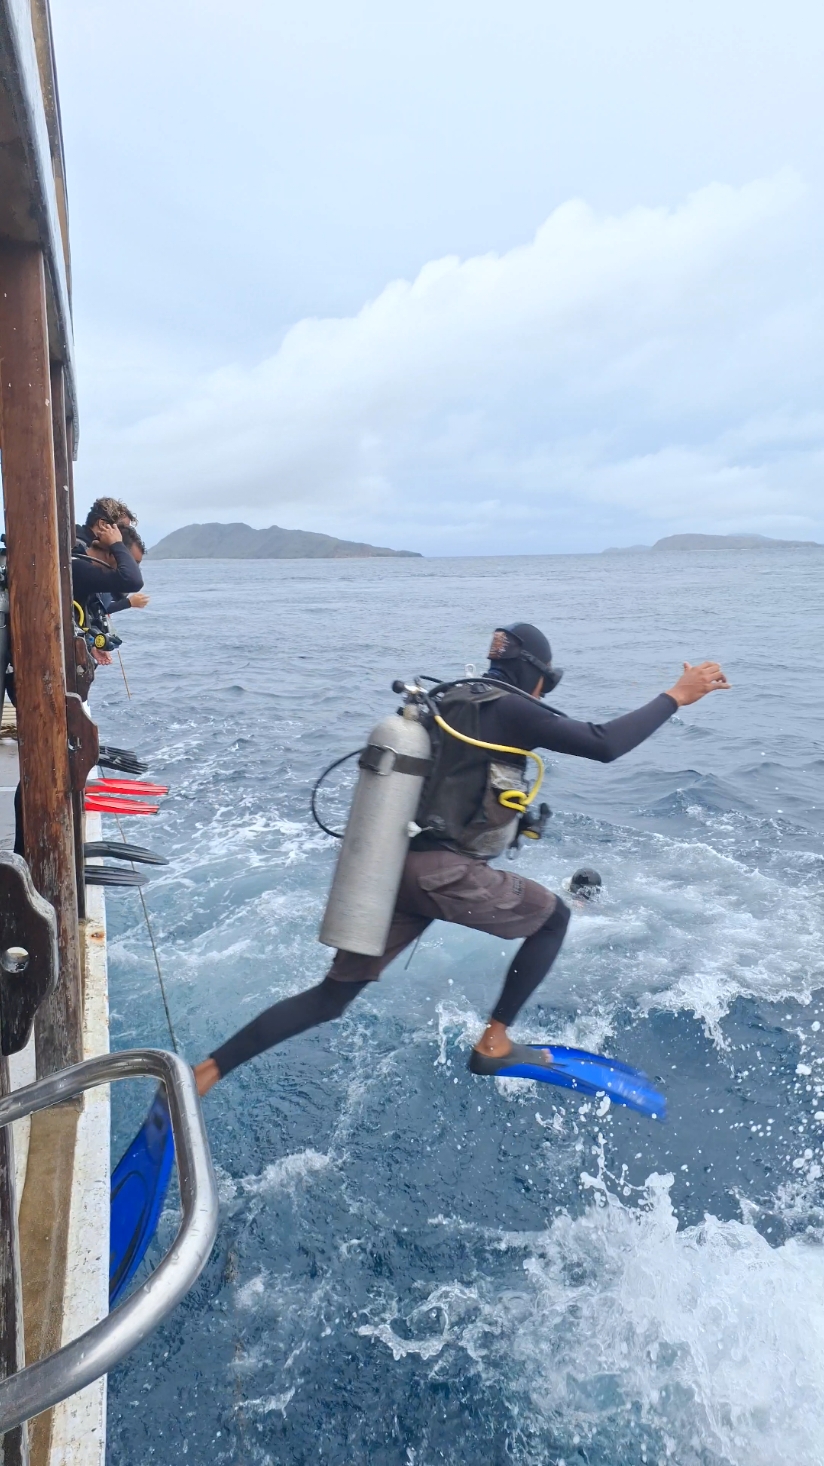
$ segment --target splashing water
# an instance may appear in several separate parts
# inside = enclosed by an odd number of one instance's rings
[[[192,1061],[269,1003],[320,978],[329,956],[314,940],[336,851],[308,820],[308,789],[322,765],[357,744],[392,705],[391,679],[418,671],[457,676],[484,652],[490,626],[522,616],[546,627],[567,673],[561,703],[573,716],[612,717],[670,685],[683,658],[720,657],[735,689],[683,712],[645,746],[611,768],[553,760],[550,834],[515,867],[555,888],[580,864],[595,864],[605,878],[602,898],[576,913],[553,977],[521,1015],[514,1036],[612,1051],[660,1080],[670,1099],[668,1126],[537,1084],[472,1080],[464,1065],[512,950],[480,934],[437,926],[336,1024],[275,1050],[221,1084],[205,1105],[223,1205],[218,1245],[201,1280],[173,1318],[110,1378],[109,1459],[125,1466],[182,1456],[219,1463],[343,1463],[550,1466],[817,1466],[823,1455],[824,1098],[821,736],[824,693],[810,681],[824,594],[818,556],[743,553],[728,556],[582,557],[494,561],[160,563],[150,568],[152,611],[129,618],[124,653],[134,700],[101,673],[94,706],[106,740],[135,746],[172,790],[149,840],[173,861],[147,888],[177,1029]],[[114,1044],[165,1043],[156,979],[137,903],[121,892],[108,900]],[[116,1151],[139,1119],[145,1096],[122,1086],[115,1091]],[[327,792],[329,822],[345,819],[349,775]],[[163,1217],[154,1262],[177,1225],[173,1208]]]

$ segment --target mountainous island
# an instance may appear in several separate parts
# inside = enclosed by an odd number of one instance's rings
[[[277,526],[256,530],[244,523],[222,523],[192,524],[174,531],[162,539],[149,551],[153,559],[179,559],[186,558],[209,559],[341,559],[375,557],[421,557],[417,552],[391,549],[353,542],[318,533],[284,529]]]
[[[652,546],[639,545],[603,550],[604,554],[714,551],[748,549],[784,549],[788,548],[803,549],[824,548],[819,542],[774,539],[754,534],[740,534],[720,535],[692,533],[668,535],[656,541]]]

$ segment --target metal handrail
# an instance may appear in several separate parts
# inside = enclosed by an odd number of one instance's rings
[[[204,1267],[212,1248],[218,1225],[217,1188],[193,1072],[181,1058],[163,1050],[146,1049],[125,1051],[92,1058],[25,1087],[0,1100],[0,1127],[112,1080],[149,1074],[164,1083],[171,1117],[182,1208],[182,1223],[170,1250],[146,1282],[111,1313],[78,1338],[48,1356],[0,1382],[0,1435],[69,1396],[109,1371],[152,1332],[184,1296]]]

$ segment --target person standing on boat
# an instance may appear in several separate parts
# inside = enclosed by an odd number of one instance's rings
[[[140,592],[143,586],[143,578],[140,567],[144,551],[143,542],[134,530],[127,525],[122,531],[118,525],[101,521],[97,527],[97,537],[81,554],[73,555],[71,565],[73,597],[84,608],[91,596],[102,593],[118,599]]]
[[[84,525],[75,525],[75,544],[74,553],[84,553],[86,547],[92,545],[98,538],[98,530],[101,525],[116,524],[121,530],[128,526],[136,526],[138,522],[137,517],[124,502],[112,497],[103,497],[95,500],[88,513]]]
[[[524,938],[508,970],[500,996],[469,1061],[474,1073],[494,1074],[511,1062],[515,1051],[507,1029],[550,970],[560,950],[571,914],[567,905],[552,892],[518,874],[489,866],[488,859],[422,832],[411,844],[385,952],[376,958],[339,950],[322,982],[273,1005],[193,1067],[200,1096],[239,1065],[291,1037],[341,1016],[359,993],[434,920],[445,920],[505,938]],[[541,697],[556,686],[561,674],[553,668],[549,642],[535,626],[519,623],[496,631],[490,650],[489,678],[501,684],[501,693],[486,697],[480,710],[482,739],[491,744],[544,749],[607,763],[631,751],[667,722],[678,709],[730,685],[718,663],[686,664],[672,688],[637,710],[600,726],[567,718],[540,704]]]
[[[90,623],[102,620],[104,625],[110,611],[133,606],[144,607],[150,598],[142,594],[143,579],[140,566],[146,548],[134,527],[126,524],[122,530],[117,524],[100,520],[97,525],[97,538],[81,552],[72,556],[71,565],[73,599],[82,613],[80,623],[85,629]],[[111,663],[110,653],[92,644],[89,651],[99,666]]]
[[[75,541],[73,557],[86,555],[111,569],[117,569],[109,553],[103,554],[107,547],[108,531],[113,524],[121,531],[121,537],[138,565],[146,554],[146,547],[136,528],[137,518],[126,503],[108,496],[95,500],[88,513],[85,524],[75,526]],[[103,610],[109,614],[132,608],[144,609],[149,603],[149,596],[138,589],[117,595],[107,591],[98,592]]]

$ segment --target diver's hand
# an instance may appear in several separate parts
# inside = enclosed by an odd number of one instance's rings
[[[150,599],[148,595],[142,592],[130,593],[127,598],[132,608],[145,608],[148,604]]]
[[[728,690],[730,686],[719,664],[710,661],[693,666],[685,661],[683,673],[676,683],[668,692],[679,707],[695,703],[709,693],[716,690]]]
[[[118,524],[106,524],[101,522],[99,526],[96,539],[96,543],[106,548],[115,543],[122,542],[122,535]]]

